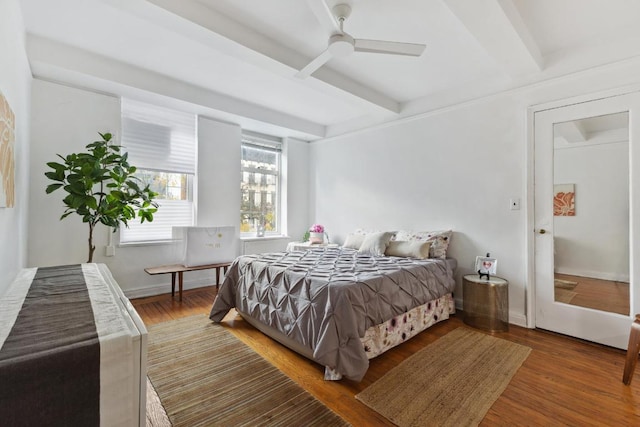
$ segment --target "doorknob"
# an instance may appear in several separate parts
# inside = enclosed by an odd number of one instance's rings
[[[539,229],[538,233],[541,234],[545,234],[546,232],[546,230],[544,229]]]

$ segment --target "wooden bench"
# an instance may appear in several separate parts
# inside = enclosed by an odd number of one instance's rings
[[[216,269],[216,287],[220,286],[219,285],[220,271],[221,267],[226,274],[227,269],[231,264],[229,261],[224,263],[211,264],[188,267],[181,264],[176,264],[145,268],[144,271],[151,275],[164,274],[171,273],[172,277],[172,299],[175,295],[175,284],[176,274],[178,275],[179,289],[179,301],[182,301],[183,283],[183,272],[211,269]]]

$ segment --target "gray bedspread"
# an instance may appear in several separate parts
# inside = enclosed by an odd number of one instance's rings
[[[231,265],[219,290],[210,314],[211,321],[220,322],[232,307],[236,307],[240,312],[276,329],[311,350],[314,360],[321,364],[332,368],[346,377],[357,381],[361,380],[368,368],[368,361],[360,339],[368,328],[453,291],[455,284],[451,264],[445,260],[433,259],[421,260],[406,258],[365,255],[349,249],[337,248],[241,256]]]

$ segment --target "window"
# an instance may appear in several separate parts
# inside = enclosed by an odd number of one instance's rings
[[[120,233],[120,243],[130,243],[171,240],[173,226],[190,226],[194,224],[193,183],[195,178],[196,146],[196,115],[168,109],[127,99],[122,99],[122,135],[121,142],[124,152],[129,152],[129,162],[138,168],[136,175],[145,184],[149,184],[152,190],[158,193],[157,200],[160,209],[154,214],[154,221],[141,224],[138,219],[129,222],[129,228],[122,227]]]
[[[282,143],[279,138],[248,132],[242,133],[241,178],[241,195],[240,232],[246,236],[255,236],[261,226],[264,227],[265,234],[280,234],[281,230],[280,223],[280,180]]]

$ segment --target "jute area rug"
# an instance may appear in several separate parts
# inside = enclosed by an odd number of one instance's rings
[[[148,327],[148,375],[174,427],[188,426],[349,426],[342,419],[221,326],[213,323],[204,315],[198,315],[154,325]]]
[[[554,279],[554,297],[555,301],[560,302],[567,303],[571,303],[572,300],[578,293],[571,291],[576,287],[578,282],[566,280],[558,279]]]
[[[558,279],[554,279],[554,287],[558,288],[571,290],[575,288],[577,286],[578,282],[568,280]]]
[[[554,291],[554,299],[556,302],[560,302],[570,304],[574,297],[578,295],[577,293],[563,288],[555,288]]]
[[[460,326],[410,357],[356,396],[357,399],[399,426],[475,426],[479,424],[489,409],[506,388],[511,379],[530,353],[530,348]]]

